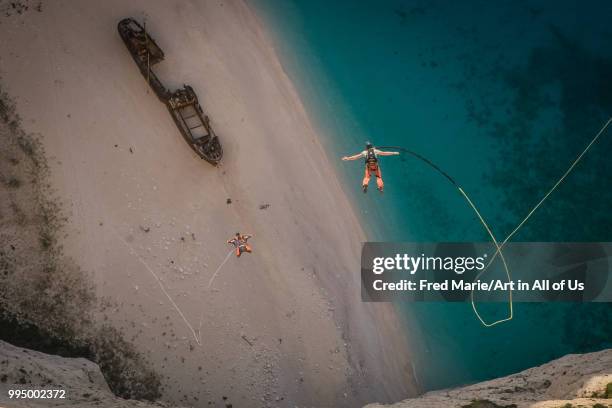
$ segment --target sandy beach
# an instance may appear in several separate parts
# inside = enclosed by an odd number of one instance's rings
[[[333,407],[395,401],[417,394],[405,333],[391,305],[361,303],[359,278],[360,246],[367,239],[332,167],[318,135],[273,49],[270,36],[252,6],[242,1],[73,1],[57,0],[20,14],[0,18],[0,79],[14,100],[26,130],[40,134],[49,160],[52,184],[69,214],[63,245],[67,254],[93,278],[99,297],[107,299],[110,306],[96,317],[121,329],[163,377],[164,401],[199,407],[229,402],[237,406],[302,406]],[[216,168],[198,158],[184,141],[167,111],[149,88],[116,31],[117,21],[128,16],[147,21],[147,28],[167,56],[155,71],[171,90],[191,84],[222,143],[225,153],[222,163]],[[252,234],[253,253],[228,258],[209,289],[208,282],[231,249],[225,241],[238,231]]]

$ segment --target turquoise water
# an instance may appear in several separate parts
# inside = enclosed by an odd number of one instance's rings
[[[500,240],[525,216],[612,114],[612,49],[611,2],[557,1],[388,1],[256,0],[256,6],[265,22],[273,29],[284,67],[298,88],[323,137],[331,159],[360,151],[367,139],[378,145],[401,145],[422,153],[452,175],[472,197]],[[500,376],[542,363],[571,352],[585,352],[612,346],[612,306],[608,304],[516,304],[514,321],[488,329],[481,326],[468,304],[400,304],[410,334],[411,350],[420,385],[426,391]],[[382,158],[386,194],[361,194],[362,163],[334,161],[345,183],[345,191],[356,202],[371,240],[474,241],[488,238],[462,197],[438,173],[409,157]],[[521,241],[612,241],[612,162],[608,157],[612,147],[612,131],[605,134],[557,192],[514,239]],[[503,317],[507,310],[502,304],[482,307],[488,318]]]

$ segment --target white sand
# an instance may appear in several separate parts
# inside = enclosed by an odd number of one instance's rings
[[[100,295],[117,303],[102,316],[125,331],[164,376],[165,400],[204,406],[226,395],[234,406],[295,406],[354,406],[362,402],[395,400],[415,394],[405,339],[391,306],[365,304],[360,301],[359,272],[360,243],[366,238],[328,160],[298,97],[251,8],[241,1],[74,1],[43,1],[42,13],[31,9],[22,15],[0,18],[0,76],[17,103],[26,130],[42,133],[52,169],[54,186],[69,208],[69,222],[65,244],[66,252],[94,277]],[[141,19],[146,9],[149,30],[167,55],[157,72],[171,90],[185,83],[194,87],[226,151],[221,167],[214,168],[197,157],[184,142],[167,111],[146,84],[117,33],[116,23],[125,16]],[[253,254],[230,258],[208,291],[207,283],[230,249],[224,241],[237,231],[252,233]],[[197,331],[200,315],[202,346],[197,344],[190,329],[161,290],[153,275],[157,275],[189,324]]]

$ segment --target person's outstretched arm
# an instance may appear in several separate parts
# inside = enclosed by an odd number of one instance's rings
[[[345,161],[356,160],[364,157],[364,152],[361,152],[361,153],[351,156],[346,156],[342,157],[342,160]]]
[[[384,151],[376,150],[376,154],[382,156],[392,156],[401,154],[399,152],[389,151]]]

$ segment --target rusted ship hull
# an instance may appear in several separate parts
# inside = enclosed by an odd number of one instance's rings
[[[173,92],[169,91],[159,79],[152,69],[154,65],[164,60],[164,52],[137,21],[131,18],[125,18],[118,23],[118,30],[121,37],[142,74],[159,99],[166,105],[176,125],[186,141],[199,156],[213,165],[217,165],[221,160],[223,153],[221,145],[210,124],[210,120],[204,113],[199,103],[197,96],[191,86],[187,85]]]

